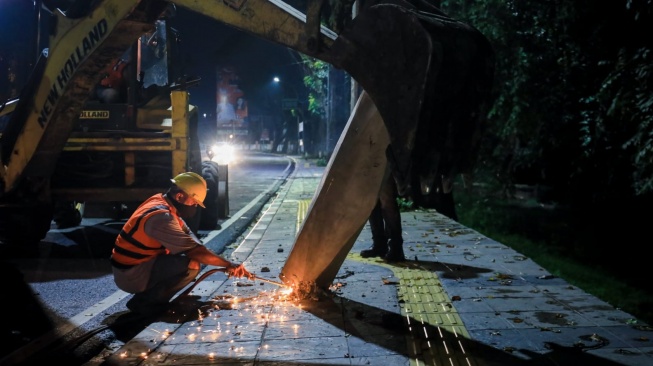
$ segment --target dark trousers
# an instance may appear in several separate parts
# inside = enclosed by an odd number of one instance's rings
[[[372,233],[374,247],[383,248],[387,248],[388,242],[392,245],[397,245],[401,246],[403,242],[401,220],[400,211],[396,200],[398,196],[396,184],[391,174],[382,187],[377,202],[370,215],[369,222]]]
[[[137,293],[128,301],[127,305],[130,310],[143,313],[147,312],[156,313],[165,310],[171,298],[179,291],[195,279],[199,272],[199,269],[188,269],[189,258],[184,256],[174,255],[161,255],[156,258],[147,287],[143,292]]]

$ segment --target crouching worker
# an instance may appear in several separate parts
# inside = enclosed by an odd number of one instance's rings
[[[113,268],[114,280],[118,288],[134,295],[127,303],[127,307],[134,313],[150,316],[161,314],[168,309],[169,302],[173,296],[196,278],[202,264],[211,266],[224,267],[228,276],[254,278],[242,265],[232,263],[205,247],[183,220],[193,218],[199,206],[204,207],[203,202],[207,193],[207,184],[200,175],[192,172],[184,172],[173,178],[171,187],[163,194],[155,194],[139,206],[123,227],[115,242],[111,258]]]

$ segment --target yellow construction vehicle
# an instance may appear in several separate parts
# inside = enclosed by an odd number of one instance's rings
[[[41,27],[54,27],[53,34],[19,100],[12,100],[1,112],[8,121],[2,132],[2,157],[6,169],[2,174],[0,240],[6,243],[32,244],[38,242],[50,228],[52,219],[60,229],[81,223],[82,213],[120,218],[128,214],[147,197],[165,188],[170,177],[184,171],[202,172],[210,186],[206,209],[189,224],[195,230],[216,228],[219,218],[228,217],[228,192],[218,192],[227,185],[217,183],[226,176],[227,166],[202,160],[198,135],[198,109],[190,103],[187,89],[199,82],[175,74],[178,35],[167,23],[168,3],[156,3],[144,13],[134,12],[135,16],[144,19],[111,19],[104,13],[112,9],[111,3],[91,5],[86,2],[69,2],[64,9],[54,9],[50,16],[41,20]],[[106,89],[115,89],[119,97],[104,101],[99,90],[111,76],[108,71],[121,72],[123,86],[106,85]],[[27,105],[35,94],[45,96],[40,115],[35,115],[34,106]],[[102,65],[106,56],[113,58],[98,71],[84,71],[82,52],[89,56],[85,65]],[[86,93],[71,89],[86,85],[93,85]],[[78,46],[71,48],[73,39],[79,35]],[[34,129],[43,127],[42,134]]]
[[[489,100],[493,74],[493,53],[487,40],[475,28],[454,20],[425,1],[371,0],[358,6],[352,1],[301,0],[301,10],[278,0],[93,0],[68,1],[66,11],[54,10],[48,50],[43,53],[17,103],[7,104],[10,119],[1,137],[0,194],[0,239],[29,243],[40,240],[49,228],[56,202],[121,201],[138,200],[167,186],[169,178],[184,170],[202,171],[197,135],[197,109],[191,105],[183,82],[168,79],[150,101],[121,111],[103,111],[89,101],[104,69],[131,49],[142,57],[143,39],[161,30],[169,8],[176,5],[328,63],[347,72],[364,91],[335,150],[322,186],[312,205],[325,205],[318,215],[308,215],[303,228],[313,230],[309,235],[300,235],[283,273],[285,282],[294,282],[296,278],[326,284],[333,278],[347,248],[363,226],[378,192],[388,163],[401,191],[428,202],[447,192],[453,176],[468,168],[475,150]],[[72,183],[65,168],[88,165],[91,173],[106,173],[96,181],[106,184],[86,188],[84,175]],[[313,244],[332,247],[320,260],[320,249],[299,260],[314,266],[311,273],[299,271],[295,258]],[[99,120],[103,113],[124,114],[124,120],[111,122]],[[114,165],[110,174],[99,164]],[[329,225],[315,224],[315,220],[331,221]],[[328,193],[329,199],[318,199]]]

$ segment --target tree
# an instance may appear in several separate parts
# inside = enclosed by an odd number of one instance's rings
[[[571,2],[501,1],[442,1],[442,8],[455,18],[466,21],[475,26],[491,40],[497,56],[496,101],[489,115],[489,128],[484,147],[484,168],[509,188],[515,183],[552,185],[558,193],[557,200],[579,200],[584,203],[598,204],[607,200],[618,200],[653,191],[653,177],[651,145],[651,66],[650,42],[647,38],[651,19],[650,0],[615,2],[600,8],[588,0]]]

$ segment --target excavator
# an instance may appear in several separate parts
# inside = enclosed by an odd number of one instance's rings
[[[360,88],[358,101],[332,155],[324,175],[279,277],[288,285],[298,288],[308,284],[327,289],[366,222],[385,177],[392,173],[402,194],[408,194],[426,206],[445,205],[454,177],[470,168],[476,154],[490,100],[494,68],[493,52],[487,39],[474,27],[453,19],[425,0],[371,0],[367,2],[310,0],[292,6],[279,0],[90,0],[67,1],[65,9],[53,9],[49,48],[42,53],[20,98],[0,106],[9,121],[0,139],[0,240],[31,244],[43,238],[50,227],[57,202],[82,202],[95,200],[134,201],[168,186],[170,177],[185,170],[200,172],[211,181],[219,180],[219,167],[202,166],[197,139],[197,109],[189,103],[188,81],[169,80],[150,100],[115,113],[125,116],[125,125],[96,123],[89,99],[105,68],[132,48],[133,60],[141,57],[146,46],[139,41],[159,32],[171,7],[182,7],[345,70]],[[84,182],[90,178],[82,176],[75,181],[60,178],[66,166],[115,164],[112,171],[87,188]],[[98,154],[76,156],[81,150]]]

